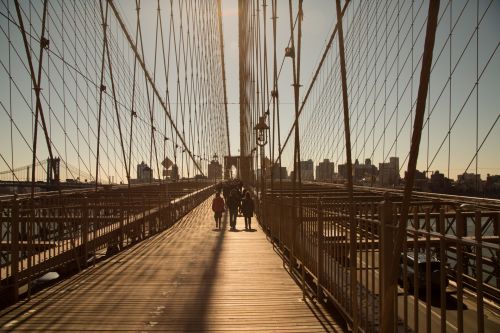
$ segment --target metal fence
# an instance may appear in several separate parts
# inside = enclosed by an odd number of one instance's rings
[[[353,203],[355,214],[355,229],[349,225],[349,203],[339,188],[337,195],[319,191],[308,193],[306,188],[301,207],[284,191],[282,195],[277,191],[265,197],[258,213],[260,221],[272,240],[281,250],[292,271],[302,283],[305,293],[320,300],[327,299],[336,306],[349,325],[366,332],[380,331],[382,326],[382,309],[390,312],[386,327],[393,327],[394,331],[442,331],[495,331],[500,325],[499,316],[499,237],[500,210],[482,210],[457,204],[451,201],[416,198],[411,205],[411,215],[407,222],[406,236],[398,270],[398,285],[393,285],[389,270],[401,205],[401,197],[394,195],[356,195]]]

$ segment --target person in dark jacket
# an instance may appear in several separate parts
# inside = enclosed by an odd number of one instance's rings
[[[254,209],[254,203],[250,196],[250,193],[247,191],[243,200],[242,201],[241,206],[241,210],[244,217],[245,223],[245,229],[247,230],[251,230],[251,219],[253,215]]]
[[[222,192],[224,199],[226,206],[228,201],[230,191],[230,187],[228,183],[226,183],[223,185]],[[226,207],[227,209],[227,206]]]
[[[238,213],[238,209],[240,205],[241,198],[239,192],[235,189],[234,188],[231,192],[227,201],[227,205],[229,210],[230,216],[230,227],[233,231],[236,227],[236,221]]]
[[[216,228],[219,229],[221,226],[221,221],[222,213],[223,213],[225,209],[224,210],[225,205],[224,200],[220,195],[220,192],[216,192],[215,198],[213,200],[212,205],[212,209],[214,212],[214,216],[216,224]]]

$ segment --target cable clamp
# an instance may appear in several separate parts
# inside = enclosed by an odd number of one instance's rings
[[[46,49],[46,50],[49,49],[50,42],[47,38],[43,37],[42,37],[40,41],[40,44],[41,48]]]

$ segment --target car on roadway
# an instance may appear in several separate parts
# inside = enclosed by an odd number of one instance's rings
[[[404,276],[404,260],[406,256],[407,271],[406,276],[407,285],[410,292],[414,290],[415,286],[415,274],[417,273],[417,281],[419,290],[425,290],[426,284],[427,257],[425,253],[419,253],[416,257],[414,252],[401,253],[400,264],[400,272],[398,281],[401,287],[405,286],[403,282]],[[436,256],[430,256],[430,273],[431,271],[430,286],[433,289],[439,289],[441,286],[441,274],[445,274],[445,287],[447,287],[449,283],[446,271],[442,272],[441,269],[441,262]],[[414,270],[417,268],[417,272]]]

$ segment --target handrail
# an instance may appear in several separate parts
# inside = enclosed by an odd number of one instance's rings
[[[121,188],[97,192],[92,191],[84,193],[89,196],[73,193],[37,196],[33,204],[29,198],[19,198],[15,196],[8,200],[0,201],[0,232],[6,235],[2,239],[2,262],[0,266],[0,298],[4,300],[17,301],[20,286],[30,283],[33,278],[52,270],[64,269],[69,266],[85,267],[90,259],[94,258],[99,251],[114,253],[121,250],[127,246],[147,238],[168,228],[213,193],[213,184],[199,183],[184,183],[171,189],[155,184],[143,187],[138,191],[131,191]]]

